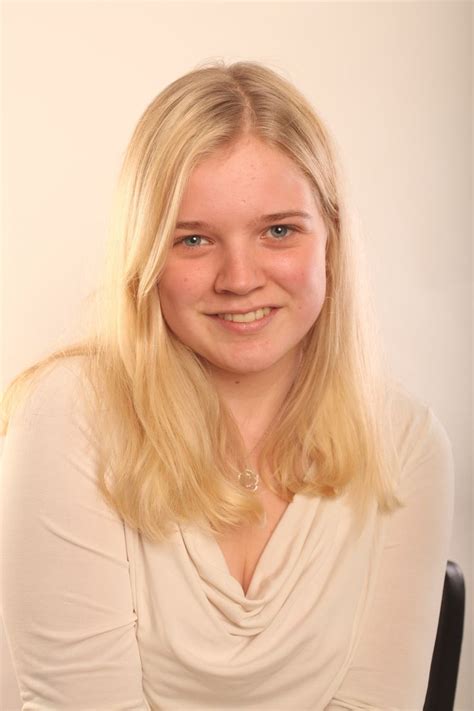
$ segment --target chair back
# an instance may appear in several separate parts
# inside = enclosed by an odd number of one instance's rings
[[[423,711],[453,711],[463,634],[465,605],[465,587],[463,574],[459,565],[452,561],[447,560],[447,565],[438,625],[435,643],[430,670],[428,688]]]

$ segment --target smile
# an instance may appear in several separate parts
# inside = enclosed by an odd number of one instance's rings
[[[272,312],[270,307],[264,307],[264,308],[242,314],[237,314],[227,313],[217,314],[218,318],[229,321],[240,323],[249,323],[263,318]]]

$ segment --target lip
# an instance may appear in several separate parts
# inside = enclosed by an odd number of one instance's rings
[[[233,309],[221,310],[218,312],[214,312],[208,315],[212,316],[216,316],[219,314],[244,314],[257,311],[266,308],[274,309],[279,308],[274,305],[270,304],[266,304],[260,306],[250,307],[243,309]]]
[[[228,321],[220,318],[217,314],[208,314],[208,317],[212,319],[217,325],[233,333],[252,334],[260,331],[266,327],[273,319],[279,309],[276,307],[269,307],[271,309],[270,313],[260,319],[248,323]],[[241,313],[248,313],[248,309],[247,311],[238,311],[218,312],[221,313],[230,313],[234,314]]]

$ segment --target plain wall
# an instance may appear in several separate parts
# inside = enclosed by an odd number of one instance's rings
[[[456,709],[472,710],[472,462],[471,451],[472,417],[472,265],[471,258],[472,192],[472,5],[467,2],[213,2],[14,2],[3,3],[3,134],[3,226],[1,386],[52,348],[73,338],[84,300],[95,287],[104,252],[112,190],[124,151],[136,122],[148,104],[168,83],[207,59],[221,57],[229,61],[249,59],[265,62],[294,82],[306,94],[328,126],[337,143],[359,229],[366,246],[375,301],[388,356],[396,377],[419,398],[430,404],[447,429],[453,446],[456,469],[455,516],[450,558],[462,565],[467,589],[465,630]],[[1,643],[3,676],[0,709],[10,711],[22,708],[4,634]]]

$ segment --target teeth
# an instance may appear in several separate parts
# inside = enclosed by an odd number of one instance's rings
[[[225,320],[242,323],[247,323],[255,321],[253,320],[258,320],[269,314],[271,311],[271,307],[265,307],[265,308],[243,314],[224,314],[218,314],[218,317]]]

